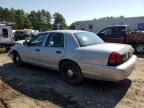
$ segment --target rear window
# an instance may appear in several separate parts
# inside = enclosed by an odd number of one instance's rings
[[[74,34],[76,37],[81,47],[86,46],[98,44],[105,42],[99,37],[95,34],[91,32],[80,32],[78,33],[74,33]]]
[[[4,28],[5,29],[2,29],[3,36],[4,38],[8,38],[8,30]]]
[[[14,35],[18,35],[25,34],[23,32],[15,32]]]

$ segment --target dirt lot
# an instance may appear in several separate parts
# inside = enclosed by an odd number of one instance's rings
[[[110,108],[114,107],[121,108],[144,108],[144,56],[139,57],[137,61],[136,67],[132,74],[129,78],[118,83],[99,81],[86,79],[82,84],[78,86],[74,86],[64,83],[60,78],[60,74],[59,72],[41,68],[30,65],[25,65],[22,67],[16,67],[12,62],[8,56],[7,58],[7,54],[0,54],[0,108],[55,108],[59,107],[74,108],[100,108]]]

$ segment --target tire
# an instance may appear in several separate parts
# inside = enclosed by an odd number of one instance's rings
[[[134,46],[136,53],[140,54],[144,54],[144,44],[138,44]]]
[[[83,80],[83,75],[82,75],[80,67],[75,63],[70,61],[66,62],[64,62],[61,66],[61,71],[62,79],[66,82],[70,84],[75,85],[80,84]]]
[[[15,64],[19,67],[22,66],[22,61],[18,53],[16,52],[14,52],[13,55],[13,60]]]

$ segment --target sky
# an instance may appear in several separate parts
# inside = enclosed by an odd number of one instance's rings
[[[144,16],[144,0],[0,0],[0,6],[4,8],[9,8],[22,9],[27,12],[29,12],[33,10],[39,10],[44,9],[48,11],[52,14],[56,12],[58,12],[62,14],[65,18],[68,25],[76,21],[91,20],[95,18],[99,18],[109,16],[115,16],[113,17],[120,16],[129,17],[140,16]]]

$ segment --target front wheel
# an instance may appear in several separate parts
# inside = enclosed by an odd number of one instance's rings
[[[22,65],[22,61],[18,53],[16,52],[14,52],[13,55],[13,59],[14,63],[18,66],[21,66]]]
[[[83,75],[82,75],[80,67],[75,63],[73,62],[67,61],[69,62],[64,62],[61,67],[61,71],[62,77],[63,80],[70,84],[76,85],[82,82],[83,80]]]
[[[135,49],[136,53],[143,54],[144,54],[144,44],[137,44],[136,46],[135,44]]]

